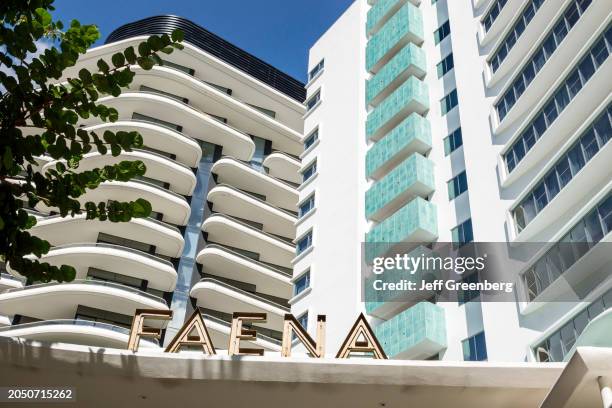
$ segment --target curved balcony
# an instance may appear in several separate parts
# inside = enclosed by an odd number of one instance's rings
[[[192,170],[188,167],[160,154],[148,151],[140,150],[134,150],[130,152],[123,151],[119,156],[113,156],[109,153],[102,155],[98,153],[91,153],[84,155],[76,171],[80,172],[97,168],[102,168],[106,165],[111,165],[116,164],[122,161],[131,161],[140,160],[146,165],[146,177],[164,182],[169,184],[169,189],[179,194],[190,196],[195,188],[196,180]],[[54,167],[56,162],[51,162],[43,167],[44,172]]]
[[[284,210],[273,206],[257,197],[247,193],[227,184],[219,184],[212,188],[208,194],[207,200],[213,204],[213,211],[255,222],[261,224],[263,231],[290,238],[295,238],[295,223],[298,219],[294,215]]]
[[[298,170],[301,168],[301,162],[297,159],[289,155],[282,152],[277,151],[270,154],[264,159],[263,164],[268,170],[268,174],[273,177],[288,181],[296,184],[300,184],[302,180]]]
[[[177,277],[173,264],[169,261],[145,252],[123,246],[103,243],[77,243],[53,247],[42,257],[42,261],[57,266],[67,263],[76,269],[76,279],[85,279],[89,268],[95,268],[148,281],[148,287],[166,292],[170,292],[175,289]]]
[[[514,72],[528,54],[531,48],[538,43],[540,38],[547,31],[550,22],[554,21],[556,15],[562,8],[557,1],[544,1],[538,9],[510,50],[494,74],[491,69],[485,70],[488,77],[487,85],[490,87],[496,85],[498,81]],[[495,55],[497,50],[503,42],[509,30],[514,28],[515,21],[522,17],[523,6],[517,11],[515,11],[512,21],[503,27],[504,29],[491,49],[495,50],[488,55],[487,62]]]
[[[177,69],[164,66],[155,66],[150,71],[145,71],[138,67],[131,68],[137,73],[131,86],[132,89],[137,89],[142,85],[179,95],[189,100],[189,105],[199,111],[226,118],[232,125],[244,132],[255,135],[263,135],[272,142],[272,148],[295,154],[301,153],[301,133],[292,129],[279,121],[263,113],[252,106],[232,96],[197,78]]]
[[[197,300],[197,305],[203,308],[217,310],[225,313],[230,314],[236,311],[245,312],[262,312],[267,313],[267,322],[256,324],[259,326],[276,330],[281,330],[283,323],[284,314],[289,313],[289,308],[256,293],[252,293],[235,287],[219,280],[212,278],[204,278],[193,286],[190,292],[190,296]]]
[[[163,214],[163,221],[175,225],[186,225],[190,215],[190,206],[186,199],[181,195],[173,192],[155,184],[142,180],[135,179],[127,182],[105,182],[101,184],[95,189],[90,189],[82,196],[78,198],[79,202],[84,203],[88,201],[99,202],[106,202],[110,200],[121,201],[134,201],[140,198],[147,200],[151,204],[153,212]],[[47,207],[41,202],[36,206],[41,211],[47,213],[52,210],[58,210]]]
[[[181,124],[183,132],[194,138],[223,146],[224,153],[237,157],[242,160],[250,160],[255,150],[255,145],[249,135],[226,124],[208,114],[199,111],[195,108],[173,98],[156,93],[138,91],[140,92],[125,92],[117,97],[109,97],[101,98],[99,102],[118,110],[120,120],[129,120],[134,112],[155,118],[159,118],[174,123]]]
[[[499,37],[510,24],[517,14],[517,10],[520,10],[523,0],[507,0],[505,5],[504,5],[492,24],[490,26],[488,30],[483,29],[479,32],[480,46],[485,47],[492,43],[492,42],[500,39]],[[484,19],[489,13],[492,7],[496,7],[498,0],[494,0],[489,5],[486,11],[482,13],[481,25],[483,23]]]
[[[18,337],[36,341],[69,343],[89,346],[125,349],[127,347],[130,330],[127,328],[107,323],[98,322],[79,319],[55,319],[9,326],[0,328],[0,336]],[[158,342],[148,339],[142,339],[140,342],[140,348],[155,348],[159,347]]]
[[[502,132],[514,123],[529,114],[538,103],[543,100],[559,79],[565,76],[569,67],[575,66],[580,56],[592,46],[588,46],[599,36],[594,36],[594,32],[599,32],[599,28],[605,28],[606,20],[609,20],[608,8],[605,2],[595,2],[591,3],[576,23],[569,31],[546,61],[508,111],[500,122],[499,115],[495,115],[499,125],[495,128],[496,133]],[[521,77],[526,64],[522,60],[504,84],[503,89],[493,103],[495,108],[516,79]],[[543,42],[553,30],[551,26],[532,47],[524,60],[531,64],[534,54],[543,47]]]
[[[231,323],[217,317],[204,313],[202,314],[203,318],[214,345],[217,350],[222,349],[227,349],[229,341],[229,336],[231,328]],[[249,347],[262,348],[267,351],[272,351],[279,352],[281,349],[281,342],[276,339],[265,335],[258,331],[256,340],[252,342],[248,341],[242,341],[241,344],[245,347]]]
[[[245,191],[249,191],[266,197],[266,201],[273,205],[292,211],[295,211],[298,202],[299,194],[297,190],[291,185],[262,172],[258,171],[244,163],[231,157],[223,157],[214,164],[211,171],[217,175],[218,182],[228,184]]]
[[[31,230],[32,234],[49,242],[54,246],[85,242],[95,243],[98,239],[99,234],[103,233],[144,243],[154,246],[157,254],[178,259],[182,253],[184,242],[183,237],[178,229],[162,222],[147,218],[134,218],[128,222],[116,222],[93,220],[86,220],[85,215],[78,215],[74,217],[67,217],[53,216],[40,219]]]
[[[9,316],[19,314],[45,320],[54,319],[69,319],[74,316],[79,305],[121,314],[129,316],[133,315],[136,309],[146,309],[169,310],[165,300],[146,292],[130,287],[116,283],[92,280],[76,280],[69,283],[51,283],[32,285],[21,288],[8,290],[0,295],[0,314]]]
[[[24,286],[24,279],[16,276],[10,275],[12,274],[2,272],[0,275],[0,292],[9,289],[20,288]]]
[[[144,145],[157,150],[167,152],[176,156],[175,160],[191,168],[197,167],[202,155],[201,148],[196,140],[172,128],[158,123],[154,123],[136,119],[127,119],[114,122],[108,122],[86,127],[83,130],[96,132],[100,135],[107,130],[114,132],[125,131],[137,131],[142,136]]]
[[[507,142],[501,152],[502,158],[501,166],[503,177],[502,185],[507,186],[526,174],[537,165],[547,162],[552,152],[559,150],[568,139],[568,135],[573,135],[579,127],[585,123],[594,111],[598,111],[600,107],[609,104],[612,100],[608,78],[612,77],[612,58],[608,58],[601,67],[597,70],[557,117],[539,137],[512,171],[508,173],[507,167],[503,162],[503,157],[511,151],[517,141],[523,136],[523,132],[532,125],[533,116],[538,115],[548,101],[554,94],[556,87],[552,88],[536,107],[532,110],[533,114],[526,117],[519,127],[512,132],[514,136]],[[563,84],[566,78],[559,78]]]
[[[275,236],[255,228],[245,223],[223,214],[213,214],[204,221],[201,228],[207,235],[207,240],[228,246],[242,249],[259,254],[262,261],[274,263],[287,268],[291,267],[291,260],[295,255],[295,247]]]
[[[110,56],[117,52],[121,52],[127,47],[132,46],[136,48],[140,42],[144,41],[153,33],[170,32],[177,23],[186,27],[186,39],[183,43],[184,49],[175,51],[171,56],[163,56],[171,62],[196,69],[195,75],[216,83],[226,85],[242,98],[283,113],[299,126],[299,118],[305,113],[301,103],[304,99],[305,92],[302,84],[290,77],[275,70],[267,64],[243,65],[237,66],[237,60],[227,61],[228,54],[211,46],[209,32],[204,33],[202,28],[175,16],[158,16],[147,19],[154,24],[148,24],[145,29],[130,33],[124,32],[124,36],[115,36],[112,32],[106,44],[90,49],[79,61],[78,67],[71,67],[65,71],[65,77],[76,76],[81,67],[96,71],[96,62],[100,57],[110,62]],[[163,30],[150,31],[153,25]],[[242,50],[237,50],[239,55],[244,54]],[[232,59],[237,54],[231,53]]]
[[[291,295],[292,286],[291,281],[292,272],[291,269],[257,260],[239,253],[223,246],[214,244],[209,244],[197,254],[196,261],[203,265],[202,273],[218,276],[224,278],[247,283],[255,285],[260,292],[272,295],[281,296],[288,299]]]

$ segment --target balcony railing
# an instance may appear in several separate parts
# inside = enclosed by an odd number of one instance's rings
[[[140,250],[125,246],[113,244],[99,242],[97,243],[74,243],[56,246],[52,247],[51,251],[64,249],[67,248],[79,248],[83,247],[86,248],[88,247],[93,248],[93,247],[114,249],[125,252],[145,257],[148,259],[161,263],[174,269],[174,265],[168,260],[157,255],[145,252]]]
[[[0,333],[5,332],[35,327],[54,326],[64,325],[81,326],[100,328],[129,336],[130,332],[130,329],[112,324],[108,323],[79,319],[55,319],[53,320],[45,320],[9,326],[0,327]],[[156,339],[144,338],[141,341],[149,342],[159,346],[158,342]]]
[[[288,277],[292,277],[292,269],[281,266],[271,263],[255,259],[230,249],[225,246],[218,244],[209,244],[204,247],[204,249],[219,249],[232,255],[261,266],[267,268],[265,269],[270,269],[279,274]]]
[[[214,187],[222,187],[227,188],[240,193],[249,197],[268,207],[270,207],[294,218],[296,218],[296,214],[289,211],[273,205],[266,201],[258,197],[243,190],[237,188],[231,185],[223,183],[219,183]]]
[[[62,285],[67,285],[78,284],[100,286],[108,287],[132,293],[162,303],[167,306],[167,303],[165,299],[138,289],[118,283],[106,281],[82,279],[80,279],[69,282],[62,283],[58,282],[35,284],[18,288],[13,288],[9,289],[4,293],[10,293],[27,290]]]
[[[269,298],[264,294],[259,293],[255,292],[250,292],[239,288],[230,284],[214,278],[209,277],[205,277],[198,281],[204,283],[209,282],[218,285],[249,297],[267,304],[275,307],[279,308],[288,312],[290,310],[288,305],[284,305],[277,302]]]
[[[208,219],[212,219],[216,217],[219,218],[224,218],[252,230],[256,231],[269,237],[277,240],[289,246],[294,247],[292,243],[292,239],[267,232],[260,228],[255,227],[255,226],[223,213],[213,212]]]

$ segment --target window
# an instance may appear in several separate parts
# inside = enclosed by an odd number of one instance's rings
[[[308,313],[307,311],[303,313],[303,314],[296,318],[296,319],[301,326],[302,326],[304,330],[307,330],[308,322]],[[292,336],[292,341],[295,341],[297,338],[297,336],[294,332]]]
[[[545,0],[531,0],[522,11],[515,23],[498,48],[494,53],[492,58],[489,63],[493,72],[497,70],[524,31],[526,27],[530,22]]]
[[[312,246],[312,230],[308,232],[302,237],[297,241],[296,250],[296,255],[299,255]]]
[[[162,95],[186,104],[188,104],[189,100],[180,96],[167,92],[153,88],[143,85],[141,85],[139,89],[142,92],[152,93]]]
[[[536,359],[540,362],[561,362],[571,352],[577,338],[581,335],[588,323],[604,311],[608,309],[612,308],[612,290],[608,290],[605,294],[592,302],[588,307],[584,309],[567,322],[559,329],[533,349],[536,355]]]
[[[489,30],[492,25],[499,15],[501,11],[506,4],[508,0],[497,0],[489,10],[483,19],[482,24],[484,28],[485,34]]]
[[[302,173],[303,182],[305,182],[309,179],[316,173],[317,169],[317,164],[315,160],[314,162],[305,169]]]
[[[608,234],[612,231],[612,194],[610,194],[597,205],[550,249],[536,261],[522,276],[524,283],[527,289],[529,301],[533,301],[541,293],[561,276],[568,269],[587,253]]]
[[[476,289],[475,290],[471,290],[460,290],[458,293],[458,304],[461,305],[470,301],[476,298],[480,295],[480,291]],[[462,283],[479,283],[479,277],[477,272],[475,272],[462,279]]]
[[[309,270],[306,272],[294,282],[294,295],[295,296],[301,293],[305,290],[310,287],[310,272]]]
[[[441,25],[434,33],[434,40],[436,45],[438,44],[445,38],[450,34],[450,26],[449,21],[447,21]]]
[[[308,77],[308,81],[310,81],[312,80],[323,70],[324,66],[324,59],[323,59],[309,71]]]
[[[298,218],[302,218],[303,217],[311,211],[314,207],[314,194],[309,197],[302,203],[299,206]]]
[[[304,142],[304,150],[306,150],[312,146],[318,139],[318,137],[319,129],[317,128],[307,136]]]
[[[454,89],[440,101],[441,105],[441,114],[444,115],[454,108],[458,103],[457,91]]]
[[[157,118],[152,117],[135,112],[132,115],[132,120],[149,122],[157,124],[177,131],[182,133],[182,126],[172,123],[161,120]]]
[[[191,76],[193,76],[195,72],[194,69],[181,65],[180,65],[166,60],[162,60],[162,63],[159,65],[165,66],[182,71],[182,72],[186,73]]]
[[[443,76],[452,69],[453,69],[454,65],[453,55],[452,53],[447,56],[439,63],[437,64],[437,68],[438,78],[440,78]]]
[[[473,236],[472,223],[470,218],[464,222],[451,230],[452,238],[453,243],[455,248],[460,247],[468,243],[473,241]]]
[[[444,139],[444,145],[445,155],[448,155],[457,149],[462,145],[462,137],[461,128],[458,128],[455,130]]]
[[[512,172],[528,151],[532,148],[563,110],[582,88],[594,73],[591,69],[591,64],[595,64],[595,69],[599,69],[601,65],[597,60],[595,53],[600,51],[604,47],[606,50],[605,58],[606,60],[610,52],[607,50],[612,50],[612,26],[609,26],[606,31],[594,44],[552,96],[546,102],[541,110],[536,114],[535,118],[526,128],[518,139],[504,155],[505,160],[508,172]],[[586,67],[583,72],[583,67]],[[590,63],[583,63],[586,61]]]
[[[449,200],[452,200],[464,192],[468,189],[466,173],[465,170],[447,182],[448,190]]]
[[[512,212],[515,219],[517,232],[521,232],[534,217],[547,206],[550,202],[605,145],[609,141],[612,134],[612,104],[610,104],[604,112],[598,116],[590,126],[566,152],[528,195]],[[525,207],[530,207],[528,211]],[[533,207],[534,200],[536,205]]]
[[[320,90],[319,90],[305,102],[306,107],[308,112],[314,108],[318,103],[320,100]]]
[[[484,332],[481,332],[467,339],[462,341],[462,345],[463,351],[464,361],[482,361],[487,360],[487,352],[485,336]]]
[[[556,23],[554,27],[549,33],[531,59],[530,59],[500,100],[496,106],[500,122],[504,118],[525,90],[530,84],[533,79],[559,46],[571,28],[575,25],[575,20],[572,24],[567,15],[577,10],[575,1],[566,10]],[[583,11],[591,2],[591,0],[585,0],[582,7]],[[588,59],[586,70],[593,70],[590,59]],[[605,49],[604,41],[600,41],[604,46],[599,49]],[[578,19],[582,16],[583,12],[580,12]]]

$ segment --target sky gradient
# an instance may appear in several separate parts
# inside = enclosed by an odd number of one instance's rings
[[[299,80],[305,83],[309,48],[347,8],[354,0],[225,0],[221,1],[203,0],[111,0],[101,1],[79,0],[55,0],[54,18],[62,20],[66,24],[77,18],[82,24],[96,24],[102,33],[99,43],[103,43],[109,33],[122,24],[154,15],[165,14],[173,14],[185,17],[260,58]]]

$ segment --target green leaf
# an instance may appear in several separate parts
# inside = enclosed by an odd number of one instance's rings
[[[38,19],[43,26],[46,26],[50,24],[52,20],[52,18],[49,12],[43,8],[38,8],[34,10],[37,15]]]
[[[124,65],[125,65],[125,58],[123,54],[121,53],[114,53],[112,57],[112,62],[115,67],[120,67]]]
[[[139,198],[133,204],[133,216],[138,218],[142,218],[147,217],[149,216],[152,210],[152,208],[151,204],[147,201],[143,199]]]
[[[124,55],[129,64],[135,64],[136,62],[137,57],[135,53],[134,48],[131,46],[124,50]]]
[[[151,51],[150,46],[145,42],[143,42],[138,45],[138,51],[141,57],[145,57],[149,55]]]
[[[4,153],[2,160],[3,165],[6,170],[10,170],[13,166],[14,161],[13,160],[12,150],[10,146],[7,146]]]
[[[172,40],[176,42],[182,42],[184,39],[184,35],[183,31],[179,29],[175,29],[172,33],[171,36]]]
[[[140,56],[137,60],[138,65],[145,70],[148,70],[152,69],[155,64],[155,61],[149,58],[141,57]]]
[[[104,60],[100,59],[97,61],[97,65],[100,71],[105,72],[105,73],[109,71],[110,67],[108,65]]]

